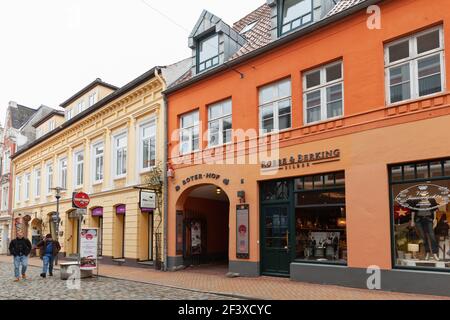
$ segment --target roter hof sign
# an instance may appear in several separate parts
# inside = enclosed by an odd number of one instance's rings
[[[446,187],[430,184],[418,185],[409,188],[400,192],[396,198],[396,202],[400,204],[401,206],[415,211],[434,210],[446,205],[450,202],[449,198],[450,194],[450,190]]]
[[[86,193],[80,192],[78,193],[73,193],[72,203],[74,208],[83,209],[87,208],[90,202],[90,197]]]

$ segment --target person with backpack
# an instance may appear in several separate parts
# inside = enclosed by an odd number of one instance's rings
[[[40,252],[40,256],[43,261],[43,270],[40,276],[43,278],[46,278],[47,272],[48,270],[49,276],[53,276],[53,268],[55,259],[61,249],[61,247],[58,241],[52,239],[52,234],[47,234],[44,240],[43,240],[37,244],[37,248],[39,248]]]
[[[28,265],[28,257],[31,251],[32,247],[31,243],[29,239],[25,238],[23,232],[19,231],[16,238],[10,242],[9,249],[10,253],[14,258],[14,268],[15,282],[20,282],[20,274],[22,277],[25,281],[27,278],[26,273]]]

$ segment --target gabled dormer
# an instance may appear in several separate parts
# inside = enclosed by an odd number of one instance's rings
[[[297,30],[305,27],[324,18],[328,12],[332,9],[339,0],[267,0],[267,4],[271,7],[272,11],[271,20],[271,36],[272,40],[275,40]]]
[[[192,75],[199,74],[222,64],[237,52],[246,42],[245,38],[216,16],[205,10],[204,9],[189,38],[189,46],[192,50]]]

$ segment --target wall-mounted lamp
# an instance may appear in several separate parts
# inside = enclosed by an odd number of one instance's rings
[[[167,171],[167,176],[168,178],[172,178],[172,180],[175,176],[175,172],[173,168],[171,168],[173,167],[169,165]]]
[[[216,190],[216,192],[219,196],[220,195],[222,191],[221,188],[218,187]]]
[[[245,203],[245,191],[238,191],[237,193],[237,197],[240,199],[240,203]]]

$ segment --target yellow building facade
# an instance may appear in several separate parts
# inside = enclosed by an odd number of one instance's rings
[[[59,210],[60,218],[58,238],[65,256],[75,256],[78,251],[78,227],[100,227],[100,239],[99,250],[104,262],[119,262],[127,265],[155,260],[157,252],[163,258],[163,209],[143,213],[139,206],[140,187],[144,187],[155,167],[164,166],[164,119],[162,111],[165,85],[160,68],[154,68],[121,88],[116,88],[97,79],[61,105],[65,110],[65,120],[52,130],[39,138],[14,156],[12,164],[14,178],[13,211],[14,230],[24,229],[34,244],[44,235],[51,232],[55,238],[57,228],[53,218],[56,210],[55,186],[67,189],[62,192]],[[91,201],[81,226],[72,206],[72,192],[84,192],[90,195]],[[49,124],[45,121],[39,125],[47,129]],[[46,121],[56,121],[51,117]]]

